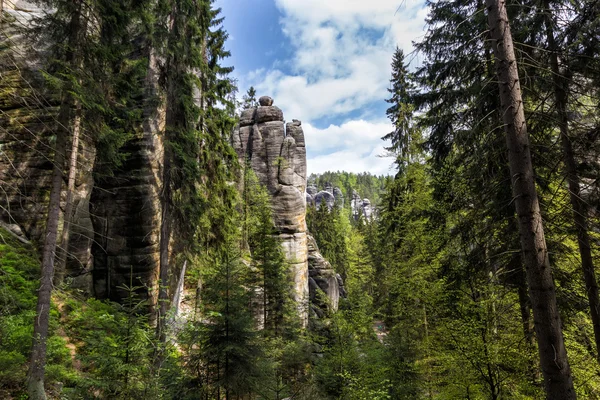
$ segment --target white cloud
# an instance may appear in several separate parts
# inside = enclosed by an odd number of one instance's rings
[[[323,129],[316,128],[309,123],[303,123],[303,128],[307,144],[309,154],[319,154],[341,148],[356,147],[363,150],[367,147],[373,147],[382,144],[381,137],[393,130],[391,125],[388,121],[375,122],[371,122],[363,120],[352,120],[340,125],[331,125],[327,128]]]
[[[393,128],[388,122],[370,122],[363,120],[351,120],[339,126],[333,124],[324,129],[319,129],[309,124],[303,124],[307,147],[308,169],[310,173],[319,173],[327,171],[370,172],[378,174],[389,174],[393,172],[391,168],[393,159],[380,157],[386,153],[381,138]]]
[[[334,152],[330,154],[308,158],[308,173],[320,173],[328,171],[343,171],[357,173],[366,172],[370,172],[377,175],[389,175],[394,173],[392,165],[392,159],[385,157],[380,157],[384,152],[383,146],[378,146],[367,152],[362,152],[357,148],[348,149]]]
[[[396,45],[408,53],[412,51],[412,41],[422,37],[426,12],[423,0],[274,0],[282,13],[281,24],[284,33],[292,44],[293,55],[289,59],[281,60],[273,67],[256,71],[247,77],[247,83],[255,86],[258,93],[271,95],[288,119],[296,118],[304,121],[309,147],[309,169],[314,172],[325,170],[350,168],[357,172],[367,170],[379,173],[388,173],[389,160],[378,158],[375,150],[383,146],[379,138],[391,130],[383,121],[350,120],[345,123],[322,130],[316,130],[311,123],[318,119],[337,118],[357,118],[375,104],[380,104],[388,95],[391,59]],[[320,134],[319,141],[311,145],[311,137]],[[310,149],[318,149],[317,156],[311,158]],[[324,151],[332,152],[329,156],[321,155]]]

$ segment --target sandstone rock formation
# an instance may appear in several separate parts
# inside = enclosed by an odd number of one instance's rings
[[[294,277],[295,297],[301,318],[306,322],[307,316],[309,291],[308,286],[308,255],[306,217],[306,152],[304,136],[300,121],[294,120],[284,126],[283,112],[273,104],[272,98],[264,96],[259,99],[261,106],[242,111],[239,124],[232,136],[232,144],[236,151],[243,168],[250,167],[256,174],[260,183],[266,187],[271,197],[275,226],[282,241],[282,245]]]
[[[366,219],[371,219],[374,215],[373,208],[369,199],[362,199],[357,191],[353,190],[351,202],[352,214],[355,220],[356,220],[361,216]]]
[[[72,221],[67,263],[67,280],[71,285],[99,298],[122,299],[125,294],[119,287],[132,281],[143,297],[151,297],[156,280],[157,268],[157,246],[160,209],[157,205],[160,183],[158,179],[162,146],[158,137],[159,123],[156,117],[159,113],[150,109],[141,133],[124,146],[127,156],[122,167],[108,177],[95,164],[95,147],[89,135],[83,135],[80,140],[74,198],[74,217]],[[0,222],[4,225],[17,227],[26,239],[41,243],[44,232],[53,155],[52,142],[56,124],[58,106],[45,91],[45,81],[39,72],[43,54],[16,49],[11,57],[0,58],[0,124],[4,129],[0,129],[0,185],[3,191],[0,197]],[[13,0],[4,4],[3,32],[12,34],[12,25],[27,25],[36,17],[42,16],[46,11],[31,1]],[[18,30],[7,41],[9,47],[19,43]],[[156,71],[151,64],[149,71],[149,84]],[[66,197],[63,193],[62,211]]]
[[[335,271],[329,262],[321,255],[316,242],[312,235],[308,235],[308,253],[309,275],[309,286],[311,309],[317,316],[322,316],[325,309],[337,310],[340,295],[345,295],[343,290],[342,279]]]
[[[335,205],[336,201],[335,197],[334,197],[333,193],[332,193],[328,191],[324,190],[319,192],[314,196],[314,203],[317,208],[321,207],[324,205],[329,209],[327,210],[331,211]]]
[[[7,36],[0,40],[0,47],[7,46],[6,54],[0,60],[0,127],[0,177],[0,221],[3,225],[12,226],[26,239],[41,244],[45,228],[47,209],[47,197],[49,193],[54,154],[52,147],[53,133],[57,128],[57,118],[58,106],[45,89],[45,81],[39,71],[41,54],[19,47],[21,32],[15,28],[29,25],[34,19],[42,16],[45,11],[33,2],[18,0],[4,3],[2,32]],[[92,262],[91,247],[93,233],[89,209],[89,201],[93,185],[92,170],[95,150],[89,136],[83,136],[80,141],[78,156],[78,171],[75,182],[74,201],[74,213],[66,267],[67,275],[73,286],[89,293],[91,289],[91,276]],[[61,210],[65,208],[66,194],[62,195]]]

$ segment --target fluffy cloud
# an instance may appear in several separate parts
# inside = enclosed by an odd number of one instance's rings
[[[327,171],[342,171],[358,173],[364,172],[368,172],[379,175],[389,175],[394,173],[391,158],[381,156],[384,152],[383,146],[378,146],[363,153],[359,148],[346,149],[334,152],[330,154],[318,156],[313,158],[308,157],[308,173],[321,173]]]
[[[331,124],[328,128],[322,129],[316,128],[310,124],[303,124],[306,140],[309,173],[319,173],[327,171],[334,171],[363,172],[368,171],[378,174],[388,174],[392,172],[391,166],[393,159],[386,157],[381,157],[386,154],[381,137],[389,132],[392,128],[388,122],[371,122],[363,120],[351,120],[339,126]]]
[[[256,71],[247,78],[248,84],[253,84],[259,93],[272,95],[288,117],[301,119],[305,124],[309,149],[309,169],[314,172],[330,169],[348,169],[354,171],[388,172],[389,160],[375,157],[383,152],[380,137],[391,130],[386,122],[358,120],[380,106],[388,94],[391,57],[396,46],[401,47],[407,53],[412,51],[412,41],[423,35],[425,12],[424,0],[274,0],[282,13],[281,27],[293,47],[293,55],[288,59],[279,61],[274,68]],[[347,122],[321,130],[314,128],[315,121],[326,122],[328,118]]]

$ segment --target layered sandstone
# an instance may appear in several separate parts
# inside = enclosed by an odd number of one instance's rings
[[[243,168],[252,168],[260,183],[265,186],[270,194],[275,226],[291,269],[294,281],[294,296],[301,318],[306,322],[308,314],[308,300],[309,296],[308,279],[308,251],[306,217],[306,150],[303,130],[300,121],[295,120],[285,125],[282,111],[278,107],[273,105],[273,100],[267,96],[259,98],[260,106],[244,110],[241,115],[239,124],[232,136],[232,142]]]

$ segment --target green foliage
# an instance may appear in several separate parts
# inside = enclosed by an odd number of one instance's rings
[[[32,341],[33,321],[35,317],[36,295],[38,284],[40,264],[36,252],[31,245],[25,245],[0,228],[0,396],[6,396],[20,393],[25,380],[26,364]],[[52,335],[48,342],[47,383],[48,387],[53,387],[61,382],[70,381],[72,374],[70,367],[70,357],[64,341],[59,335],[58,313],[54,306],[51,313],[50,330]]]
[[[249,266],[243,261],[235,235],[231,232],[230,240],[211,254],[210,263],[205,266],[202,275],[202,299],[200,305],[201,319],[190,322],[182,334],[181,341],[186,344],[186,362],[195,375],[195,380],[201,385],[200,389],[205,396],[214,397],[219,393],[242,396],[252,392],[253,386],[260,374],[260,370],[258,361],[262,354],[258,341],[258,333],[255,329],[251,304],[255,292],[251,283],[252,275]]]
[[[87,393],[99,393],[101,397],[119,399],[128,399],[147,398],[151,396],[153,385],[150,364],[153,347],[151,330],[144,315],[146,307],[145,302],[137,300],[134,287],[123,287],[130,294],[123,304],[119,304],[91,299],[83,302],[70,297],[64,299],[63,314],[70,341],[76,345],[76,363],[80,365],[80,375],[75,388],[66,391],[83,396]]]
[[[316,206],[307,206],[307,221],[308,231],[312,234],[316,241],[322,254],[332,265],[335,271],[345,276],[348,262],[348,253],[347,238],[350,232],[349,211],[338,204],[330,211],[324,203]]]
[[[345,199],[344,207],[349,209],[353,191],[356,191],[363,198],[367,198],[371,201],[373,205],[379,205],[381,197],[384,191],[386,178],[385,176],[377,176],[367,172],[357,174],[346,172],[332,172],[328,171],[320,174],[311,174],[308,178],[308,184],[316,186],[318,190],[324,190],[328,184],[341,189]]]
[[[288,335],[295,324],[296,307],[293,302],[292,293],[293,289],[292,284],[293,280],[289,264],[285,258],[280,240],[275,230],[269,195],[265,187],[261,185],[252,170],[248,166],[245,170],[244,195],[245,223],[252,260],[252,265],[256,269],[255,284],[262,295],[261,304],[263,328],[266,335],[279,336]]]

